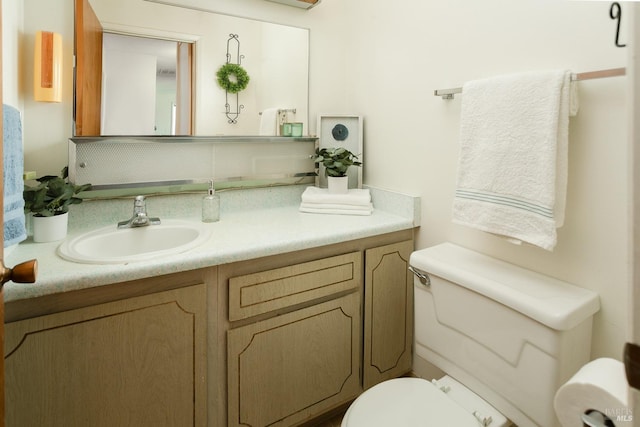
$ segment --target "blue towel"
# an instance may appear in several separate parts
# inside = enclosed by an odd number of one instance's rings
[[[26,239],[26,234],[23,193],[24,187],[23,177],[24,165],[21,118],[19,110],[5,104],[3,108],[3,155],[4,167],[3,171],[4,187],[4,248],[17,244]]]

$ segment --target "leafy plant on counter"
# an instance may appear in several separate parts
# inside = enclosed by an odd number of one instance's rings
[[[79,193],[87,190],[91,188],[91,184],[78,185],[74,185],[68,182],[68,167],[64,167],[60,176],[49,175],[35,179],[40,183],[36,186],[25,185],[23,196],[25,203],[24,209],[25,213],[32,213],[36,216],[43,217],[48,217],[63,214],[69,212],[69,206],[73,204],[80,204],[83,200],[75,196]]]
[[[357,161],[358,157],[343,147],[337,148],[328,148],[316,149],[316,154],[315,163],[321,163],[325,168],[325,176],[330,177],[345,177],[349,167],[354,166],[358,167],[362,165],[361,161]]]

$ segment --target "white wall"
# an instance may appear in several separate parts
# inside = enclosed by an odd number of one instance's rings
[[[21,46],[22,41],[21,38],[23,23],[23,3],[20,1],[11,1],[3,0],[2,11],[3,20],[2,31],[3,48],[2,53],[3,65],[2,69],[4,86],[3,87],[3,102],[22,110],[23,104],[19,94],[19,88],[21,76],[20,71],[18,66],[22,51]]]
[[[465,81],[504,73],[551,68],[569,68],[577,72],[626,66],[626,51],[613,46],[616,23],[609,18],[607,2],[552,0],[405,0],[397,3],[384,0],[325,0],[309,12],[260,0],[218,0],[214,11],[311,28],[310,89],[310,128],[314,131],[317,114],[363,114],[365,122],[364,182],[369,184],[422,196],[422,226],[417,235],[418,249],[448,240],[593,290],[601,295],[602,309],[595,319],[592,357],[621,357],[627,323],[627,292],[630,273],[628,195],[626,77],[580,83],[581,110],[570,126],[569,179],[567,215],[554,253],[528,246],[517,247],[497,238],[450,222],[457,163],[460,98],[446,102],[432,95],[434,89],[462,86]],[[55,106],[33,120],[25,119],[26,166],[55,174],[66,161],[66,139],[70,134],[70,104],[62,103],[59,111]],[[209,0],[180,0],[194,6],[211,8]],[[3,0],[14,4],[23,0]],[[73,40],[65,37],[65,47]]]
[[[20,61],[16,64],[20,75],[17,94],[23,104],[23,133],[25,148],[25,170],[36,171],[38,175],[58,174],[67,163],[67,139],[72,135],[73,84],[73,1],[29,0],[3,0],[3,7],[17,3],[23,3],[24,16],[22,32],[16,36],[20,39],[19,50]],[[33,60],[35,33],[38,29],[60,33],[63,39],[63,99],[62,103],[48,103],[33,101]],[[3,16],[3,24],[9,19]]]
[[[364,183],[422,196],[422,226],[417,235],[418,249],[449,240],[598,292],[603,309],[595,316],[592,358],[608,356],[620,359],[625,339],[628,309],[626,301],[629,278],[628,193],[626,77],[579,83],[581,111],[571,122],[570,135],[568,199],[565,226],[559,230],[559,243],[552,253],[530,246],[518,247],[484,233],[450,223],[457,164],[460,99],[445,101],[432,95],[434,89],[460,87],[465,81],[506,73],[542,69],[566,68],[579,72],[626,66],[626,50],[614,47],[615,23],[609,17],[609,3],[559,0],[442,0],[389,2],[384,0],[324,0],[319,6],[307,12],[281,7],[271,8],[268,2],[227,0],[217,5],[218,11],[292,24],[296,22],[311,28],[310,119],[313,130],[318,113],[364,115],[365,126]],[[625,42],[626,31],[624,19],[620,41]],[[207,0],[182,0],[194,4],[205,4]]]
[[[460,87],[465,81],[504,73],[553,68],[567,68],[578,72],[626,66],[626,50],[614,47],[615,23],[609,17],[609,3],[556,0],[488,0],[406,1],[401,3],[376,0],[350,0],[346,13],[356,24],[345,38],[349,66],[350,94],[348,108],[365,117],[364,181],[368,184],[422,195],[422,226],[417,237],[417,247],[421,248],[445,241],[451,241],[596,291],[601,295],[602,309],[595,319],[592,357],[609,356],[621,359],[627,320],[627,284],[629,280],[628,193],[626,78],[579,82],[581,109],[577,117],[571,119],[570,132],[568,201],[565,226],[559,230],[559,241],[555,251],[549,252],[530,246],[516,246],[484,233],[450,223],[457,165],[460,100],[446,101],[432,95],[434,89]],[[333,1],[324,1],[321,7],[332,8]]]

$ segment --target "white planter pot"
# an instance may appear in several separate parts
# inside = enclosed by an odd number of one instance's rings
[[[327,177],[328,187],[328,192],[334,194],[344,194],[348,193],[348,175],[343,177]]]
[[[32,220],[33,238],[34,242],[51,242],[61,240],[65,238],[67,234],[68,220],[68,213],[64,213],[64,214],[47,217],[41,217],[33,216]]]

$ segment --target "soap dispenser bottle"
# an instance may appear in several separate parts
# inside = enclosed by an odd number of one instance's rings
[[[208,194],[203,197],[202,206],[202,222],[209,223],[218,221],[220,217],[220,200],[219,195],[215,194],[214,181],[210,179],[209,184]]]

